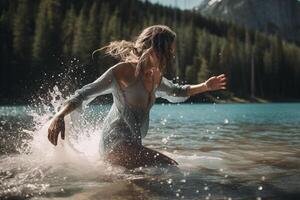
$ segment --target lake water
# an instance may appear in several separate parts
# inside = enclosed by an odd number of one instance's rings
[[[155,105],[151,112],[150,128],[147,136],[143,141],[146,146],[162,152],[179,162],[178,168],[147,168],[130,171],[108,165],[102,161],[98,154],[99,140],[99,134],[101,130],[101,122],[110,106],[91,106],[82,129],[75,134],[68,135],[66,141],[60,141],[57,147],[53,147],[47,140],[47,128],[52,111],[45,106],[41,107],[28,107],[22,106],[0,107],[0,199],[229,199],[300,199],[300,103],[282,104],[167,104]]]

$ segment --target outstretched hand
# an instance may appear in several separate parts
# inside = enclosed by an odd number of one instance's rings
[[[225,74],[222,74],[218,76],[214,76],[210,78],[206,81],[205,82],[206,85],[208,90],[211,91],[219,90],[222,89],[226,89],[226,79]]]
[[[61,133],[61,139],[63,139],[64,141],[65,135],[65,125],[64,118],[62,117],[55,117],[51,123],[48,129],[48,138],[51,143],[56,146],[57,145],[58,137],[59,133]]]

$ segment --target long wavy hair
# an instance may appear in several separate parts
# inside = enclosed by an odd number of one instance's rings
[[[108,45],[94,51],[93,54],[98,51],[105,50],[105,54],[109,55],[121,61],[130,62],[137,62],[136,70],[134,75],[138,75],[149,57],[151,52],[153,51],[158,59],[158,68],[163,72],[168,64],[170,63],[174,56],[171,50],[171,46],[174,41],[176,37],[176,33],[167,26],[163,25],[154,25],[144,29],[136,38],[134,41],[129,41],[123,40],[110,42]]]

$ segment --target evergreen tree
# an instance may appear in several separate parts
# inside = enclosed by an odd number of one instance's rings
[[[116,9],[114,11],[109,17],[107,21],[103,27],[102,28],[102,35],[103,43],[105,44],[111,41],[118,40],[120,39],[120,32],[121,34],[120,20],[118,16],[120,10]]]
[[[99,30],[101,26],[99,26],[98,14],[97,11],[98,11],[97,6],[98,6],[96,2],[94,2],[90,10],[88,22],[86,29],[85,38],[84,37],[85,43],[85,52],[86,52],[88,56],[85,58],[84,58],[85,60],[91,58],[90,56],[93,50],[94,50],[100,47],[97,45],[100,44],[100,39],[99,34],[100,36]]]
[[[210,72],[208,68],[207,60],[204,58],[202,58],[201,61],[201,65],[198,75],[198,82],[202,82],[206,81],[209,77]]]
[[[85,7],[81,9],[79,16],[78,15],[76,22],[77,20],[75,31],[73,45],[73,49],[72,47],[73,54],[81,59],[86,58],[87,56],[87,52],[85,52],[85,42],[86,30],[85,26],[86,24]]]
[[[212,73],[215,75],[218,73],[220,72],[218,72],[219,60],[219,54],[220,56],[219,50],[218,43],[216,38],[212,38],[215,40],[212,42],[212,46],[210,50],[209,65],[209,67]]]
[[[71,56],[72,54],[72,47],[74,39],[75,30],[76,22],[76,15],[75,10],[73,4],[70,9],[68,9],[62,25],[62,34],[63,50],[63,54],[67,56]]]
[[[34,37],[33,48],[33,57],[35,61],[43,62],[47,63],[53,61],[52,58],[60,54],[60,26],[61,28],[60,19],[60,0],[42,0],[40,4],[37,16],[35,33]]]
[[[80,62],[90,64],[81,66],[86,70],[96,69],[91,62],[91,52],[98,47],[105,45],[114,40],[132,39],[145,27],[156,24],[165,24],[171,27],[177,34],[177,41],[176,69],[168,65],[166,75],[169,79],[176,73],[180,78],[185,79],[192,83],[206,80],[210,76],[225,72],[228,78],[227,87],[235,95],[249,97],[250,93],[251,67],[253,61],[255,69],[255,93],[258,97],[273,98],[280,98],[284,97],[295,98],[300,97],[300,49],[298,45],[287,42],[276,36],[267,35],[258,31],[254,32],[237,25],[219,20],[206,18],[194,12],[164,7],[136,0],[122,0],[122,2],[108,0],[94,1],[70,1],[52,0],[34,1],[16,0],[1,2],[0,16],[1,56],[2,60],[1,75],[1,87],[0,94],[15,94],[11,91],[23,90],[17,85],[26,85],[31,88],[38,87],[29,80],[39,79],[43,73],[58,73],[57,56],[63,55],[69,57],[74,55],[80,58]],[[111,59],[103,59],[100,55],[98,62],[104,67],[114,63]],[[91,76],[84,77],[92,80],[96,73],[87,73]]]
[[[22,61],[29,60],[29,59],[31,55],[30,51],[31,51],[31,22],[31,18],[30,1],[24,0],[19,0],[16,14],[14,18],[13,31],[13,37],[14,35],[13,41],[13,45],[14,51],[18,59],[19,58],[21,62]]]
[[[197,83],[197,69],[192,65],[188,65],[186,71],[186,76],[185,76],[187,81],[190,83]]]

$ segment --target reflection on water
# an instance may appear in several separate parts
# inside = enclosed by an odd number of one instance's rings
[[[151,120],[149,132],[144,141],[145,145],[165,153],[179,162],[179,168],[147,169],[138,169],[134,171],[129,171],[111,166],[103,162],[97,153],[99,144],[99,132],[101,132],[101,121],[107,112],[109,106],[91,106],[85,125],[85,132],[78,135],[69,135],[70,140],[62,142],[55,149],[47,142],[46,133],[47,124],[51,114],[43,109],[20,107],[0,107],[0,153],[0,199],[100,199],[156,199],[288,199],[300,199],[300,104],[243,104],[221,105],[212,104],[190,105],[167,105],[155,105],[151,113]]]

